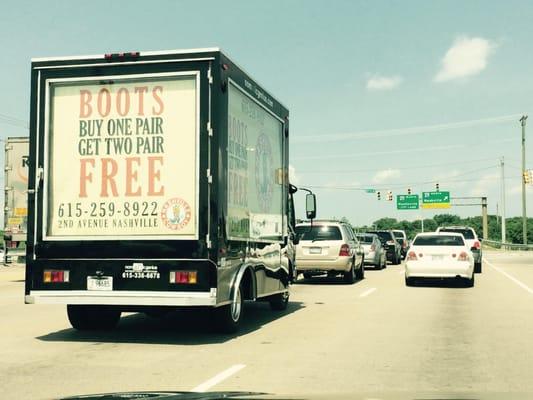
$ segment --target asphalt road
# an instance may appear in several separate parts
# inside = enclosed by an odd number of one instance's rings
[[[322,279],[302,280],[292,288],[291,303],[286,312],[272,312],[266,304],[246,304],[244,325],[239,335],[227,336],[209,333],[203,313],[177,313],[161,319],[153,319],[140,314],[126,314],[115,331],[104,333],[80,333],[70,328],[64,306],[23,305],[23,267],[0,267],[0,399],[50,399],[68,395],[137,390],[256,391],[304,397],[342,395],[348,398],[393,398],[395,393],[411,399],[421,395],[443,398],[467,396],[486,399],[491,394],[505,394],[503,398],[512,398],[510,392],[524,398],[533,397],[533,254],[486,251],[482,274],[476,276],[476,287],[466,288],[451,284],[435,284],[409,288],[404,285],[403,266],[390,266],[382,271],[367,271],[365,280],[347,286],[335,280]]]

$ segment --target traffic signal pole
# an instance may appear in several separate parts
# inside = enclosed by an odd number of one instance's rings
[[[523,115],[520,119],[522,130],[522,190],[522,214],[523,236],[523,244],[527,246],[527,223],[526,202],[526,189],[524,175],[526,171],[525,150],[525,131],[526,121],[528,117],[527,115]]]

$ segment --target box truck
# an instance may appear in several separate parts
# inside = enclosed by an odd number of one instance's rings
[[[27,202],[28,176],[29,137],[8,137],[5,143],[4,207],[4,258],[3,263],[14,262],[22,262],[26,254],[25,246],[27,235],[27,217],[28,213]]]
[[[181,307],[206,307],[220,331],[236,331],[242,318],[244,300],[268,301],[273,309],[285,309],[289,299],[289,284],[294,274],[294,207],[292,194],[297,189],[288,182],[289,138],[289,110],[217,48],[201,50],[115,53],[96,56],[32,59],[31,69],[30,164],[28,197],[29,209],[25,303],[58,303],[67,305],[68,318],[75,329],[105,329],[115,327],[123,311],[158,313]],[[314,194],[308,194],[305,205],[309,216],[314,217],[316,204]]]

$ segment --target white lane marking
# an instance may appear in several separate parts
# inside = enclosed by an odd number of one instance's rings
[[[401,269],[403,270],[398,271],[398,275],[399,274],[402,275],[400,274],[405,274],[405,269]]]
[[[360,294],[359,298],[360,297],[361,298],[365,297],[369,295],[378,289],[374,288],[369,288],[369,289]]]
[[[228,378],[242,369],[247,365],[241,364],[237,364],[216,375],[210,379],[202,383],[191,390],[193,392],[204,392]]]
[[[490,262],[485,258],[484,257],[484,262],[486,263],[494,269],[502,274],[521,287],[527,291],[531,294],[533,294],[533,289],[532,289],[528,286],[513,276],[501,269],[501,268],[497,267]]]

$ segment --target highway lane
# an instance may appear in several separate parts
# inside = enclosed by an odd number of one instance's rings
[[[468,288],[447,284],[405,288],[402,272],[404,266],[390,266],[384,271],[367,271],[365,280],[349,286],[332,279],[302,280],[292,288],[291,303],[287,312],[271,312],[267,304],[247,304],[245,322],[240,335],[226,336],[209,333],[203,313],[177,313],[162,319],[153,319],[137,313],[123,317],[116,331],[101,333],[81,333],[70,329],[63,306],[22,305],[23,268],[0,268],[0,398],[44,399],[67,395],[130,390],[243,390],[295,395],[332,394],[365,395],[382,398],[392,393],[441,395],[448,394],[479,394],[512,392],[533,394],[533,318],[533,295],[500,271],[532,288],[533,255],[517,255],[494,251],[485,253],[486,258],[495,268],[486,263],[482,274],[476,276],[476,287]]]

